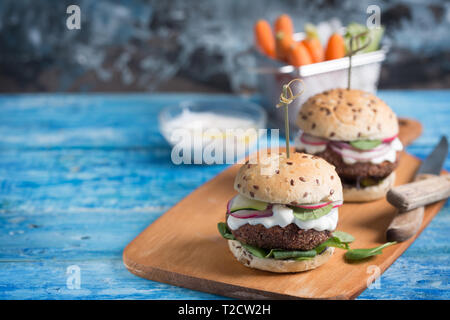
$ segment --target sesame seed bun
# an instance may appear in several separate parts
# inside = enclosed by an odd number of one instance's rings
[[[389,138],[397,134],[399,130],[397,117],[386,103],[372,94],[360,90],[352,89],[332,89],[315,95],[309,98],[302,106],[297,118],[297,124],[303,131],[314,136],[325,138],[331,140],[351,141],[355,140],[368,139],[372,140]]]
[[[377,200],[385,197],[390,188],[394,185],[395,181],[395,172],[393,172],[378,184],[373,186],[366,187],[358,189],[354,187],[350,187],[344,186],[343,190],[344,198],[344,202],[363,202]]]
[[[239,171],[235,179],[234,188],[245,197],[271,203],[286,204],[297,204],[316,203],[324,201],[343,201],[342,185],[340,179],[335,170],[335,167],[319,157],[302,153],[291,153],[290,158],[287,158],[285,153],[273,154],[260,158],[258,162],[254,164],[249,163],[242,166]]]
[[[229,249],[238,261],[245,265],[246,267],[278,273],[289,273],[300,272],[314,269],[325,263],[330,259],[334,252],[334,247],[329,247],[319,255],[307,260],[300,260],[300,261],[291,259],[285,260],[280,260],[265,258],[260,258],[253,255],[241,245],[241,243],[235,240],[228,240]]]

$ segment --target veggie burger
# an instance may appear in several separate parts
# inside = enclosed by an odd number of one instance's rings
[[[357,202],[370,201],[384,197],[386,193],[393,184],[395,179],[395,174],[394,170],[397,166],[400,153],[403,147],[397,136],[399,130],[397,117],[387,104],[372,94],[360,90],[350,89],[332,89],[312,96],[302,106],[298,115],[297,124],[301,130],[295,140],[296,150],[319,156],[335,166],[343,184],[344,201]]]
[[[344,245],[340,240],[338,234],[333,233],[338,223],[338,209],[343,203],[342,185],[334,167],[319,157],[302,153],[292,153],[288,159],[285,153],[276,154],[272,153],[254,164],[245,163],[240,169],[235,179],[234,187],[238,194],[228,202],[226,217],[226,223],[219,223],[218,228],[223,237],[228,239],[229,248],[235,258],[247,267],[280,273],[305,271],[316,268],[331,258],[335,248]]]

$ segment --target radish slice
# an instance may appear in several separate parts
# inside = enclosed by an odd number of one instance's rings
[[[271,204],[267,209],[262,211],[248,210],[241,210],[230,213],[228,212],[230,215],[236,218],[243,219],[256,218],[260,218],[269,217],[273,215],[272,206]],[[331,201],[327,202],[323,202],[316,204],[295,205],[298,207],[306,209],[311,209],[311,210],[320,208],[328,205],[333,204],[333,208],[335,208],[339,207],[343,205],[343,201],[336,201],[334,202]]]
[[[328,142],[328,140],[314,136],[304,133],[300,136],[300,141],[305,144],[314,145],[326,145]]]
[[[272,209],[271,208],[263,211],[245,210],[240,210],[229,214],[232,216],[236,218],[244,219],[253,218],[259,218],[268,217],[273,215]]]
[[[336,201],[334,202],[331,201],[327,202],[323,202],[316,204],[310,204],[294,205],[297,207],[305,209],[317,209],[333,204],[333,208],[334,208],[342,206],[343,202],[341,201]]]
[[[310,204],[294,205],[297,207],[305,209],[318,209],[326,206],[332,203],[331,201],[327,202],[323,202],[316,204]]]
[[[353,159],[357,161],[370,161],[371,159],[380,157],[384,155],[390,151],[390,149],[389,145],[384,144],[382,148],[376,149],[376,148],[369,151],[358,151],[346,149],[341,149],[335,145],[331,145],[330,147],[337,153],[344,157]]]
[[[393,137],[387,138],[381,141],[384,143],[388,143],[391,142],[397,138],[398,136],[398,134],[394,135]]]
[[[342,206],[343,205],[343,201],[336,201],[334,202],[333,203],[333,208],[337,208]]]
[[[331,144],[331,146],[335,146],[341,149],[353,149],[357,150],[354,148],[349,144],[344,142],[338,141],[333,141]]]

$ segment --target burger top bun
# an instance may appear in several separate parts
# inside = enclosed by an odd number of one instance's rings
[[[314,136],[325,138],[331,140],[336,140],[349,141],[367,139],[372,140],[389,138],[398,134],[398,121],[396,115],[385,102],[372,94],[360,90],[352,89],[332,89],[315,95],[309,98],[302,106],[297,118],[297,123],[301,130]]]
[[[319,157],[302,153],[292,153],[288,159],[285,153],[273,154],[259,158],[256,164],[247,163],[241,167],[235,179],[234,186],[235,190],[245,197],[271,203],[286,204],[308,204],[317,203],[325,201],[343,201],[343,196],[342,185],[340,179],[335,170],[335,167]]]

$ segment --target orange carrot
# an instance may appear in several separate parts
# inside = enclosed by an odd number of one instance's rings
[[[307,48],[306,47],[301,41],[293,46],[292,46],[289,52],[289,58],[288,60],[290,64],[296,67],[313,63],[313,60],[310,55]]]
[[[292,37],[293,36],[287,35],[283,32],[281,31],[276,34],[276,57],[280,60],[286,62],[288,62],[288,55],[291,48],[291,47],[295,45],[295,42]]]
[[[270,24],[265,20],[262,19],[257,21],[254,27],[254,32],[256,44],[262,52],[270,57],[274,58],[276,57],[275,52],[275,40]]]
[[[306,38],[302,42],[306,47],[307,48],[314,63],[320,62],[324,60],[325,53],[319,38],[316,28],[311,24],[306,24],[305,27],[306,34]]]
[[[282,32],[287,36],[292,37],[294,30],[293,23],[289,15],[285,14],[282,14],[276,19],[274,27],[275,29],[275,34],[279,34],[277,33]]]
[[[345,44],[344,40],[342,36],[336,33],[334,33],[329,39],[326,50],[325,55],[325,59],[327,60],[338,59],[344,57],[346,53]]]

